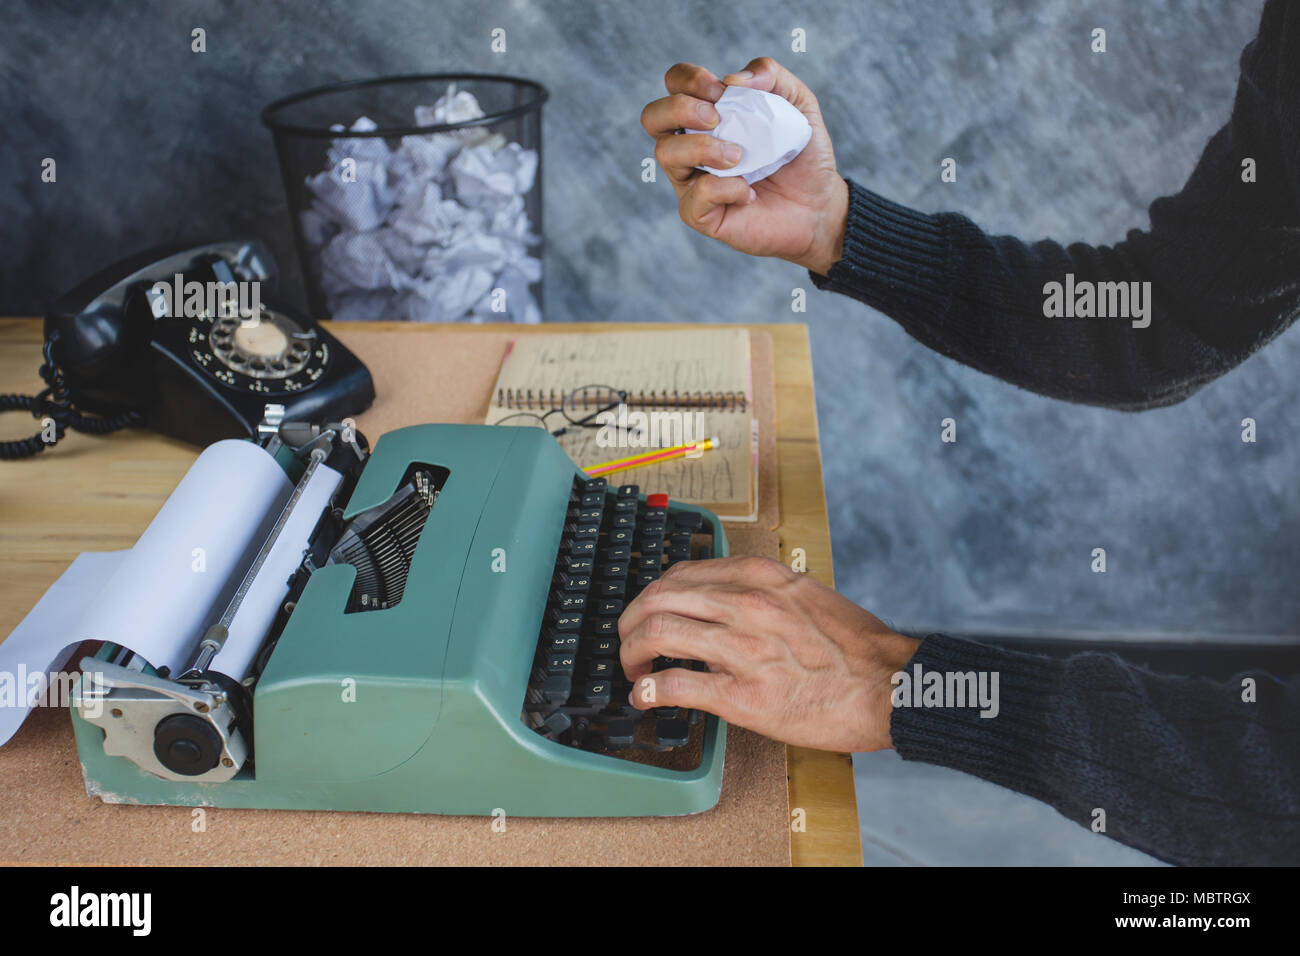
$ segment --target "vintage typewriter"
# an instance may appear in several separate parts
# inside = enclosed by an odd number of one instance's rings
[[[88,792],[109,802],[230,807],[318,809],[536,816],[674,815],[705,811],[719,800],[726,725],[714,716],[665,708],[642,711],[631,706],[619,659],[618,617],[626,604],[673,562],[728,554],[721,522],[707,510],[586,477],[543,429],[450,425],[414,426],[384,434],[373,449],[347,425],[282,421],[270,405],[256,445],[282,469],[292,490],[257,549],[230,579],[232,597],[184,639],[189,663],[173,672],[155,668],[122,645],[107,643],[83,667],[73,702],[75,733]],[[230,645],[251,635],[257,646],[237,667],[224,666]],[[661,659],[655,667],[703,665]]]

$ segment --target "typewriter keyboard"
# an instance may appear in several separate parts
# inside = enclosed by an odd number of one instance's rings
[[[669,566],[679,561],[712,557],[712,538],[701,534],[702,515],[689,511],[669,517],[667,495],[650,495],[642,502],[636,484],[610,488],[604,478],[584,479],[575,479],[534,665],[524,704],[524,720],[536,731],[563,744],[637,759],[637,752],[663,752],[686,746],[704,716],[698,711],[666,707],[638,710],[627,701],[633,685],[626,680],[620,665],[618,619],[626,605]],[[660,657],[653,664],[654,671],[683,666],[704,670],[705,664]]]

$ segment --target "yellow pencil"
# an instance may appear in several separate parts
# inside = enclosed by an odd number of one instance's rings
[[[631,469],[683,457],[696,457],[706,451],[716,447],[716,439],[707,439],[702,441],[646,452],[641,454],[599,464],[584,470],[589,477],[597,477],[606,474]]]

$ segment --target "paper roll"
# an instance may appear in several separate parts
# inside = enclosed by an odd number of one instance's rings
[[[342,480],[341,473],[320,464],[306,483],[272,546],[228,626],[228,635],[221,650],[214,658],[209,669],[224,674],[239,683],[245,677],[288,591],[288,580],[301,562],[312,532]]]
[[[109,641],[131,649],[155,667],[175,673],[185,665],[208,625],[218,620],[293,489],[275,459],[255,443],[226,439],[204,449],[130,552],[80,557],[0,646],[0,745],[12,736],[33,704],[29,683],[65,662],[71,648],[85,640]]]

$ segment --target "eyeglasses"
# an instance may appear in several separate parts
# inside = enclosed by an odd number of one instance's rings
[[[561,395],[552,390],[548,393],[518,390],[502,394],[498,400],[519,410],[494,423],[500,425],[545,428],[555,437],[560,437],[574,428],[600,428],[608,424],[608,420],[599,420],[603,414],[611,412],[627,402],[628,391],[607,386],[595,384],[580,386]],[[563,423],[550,421],[551,415],[563,415]]]

